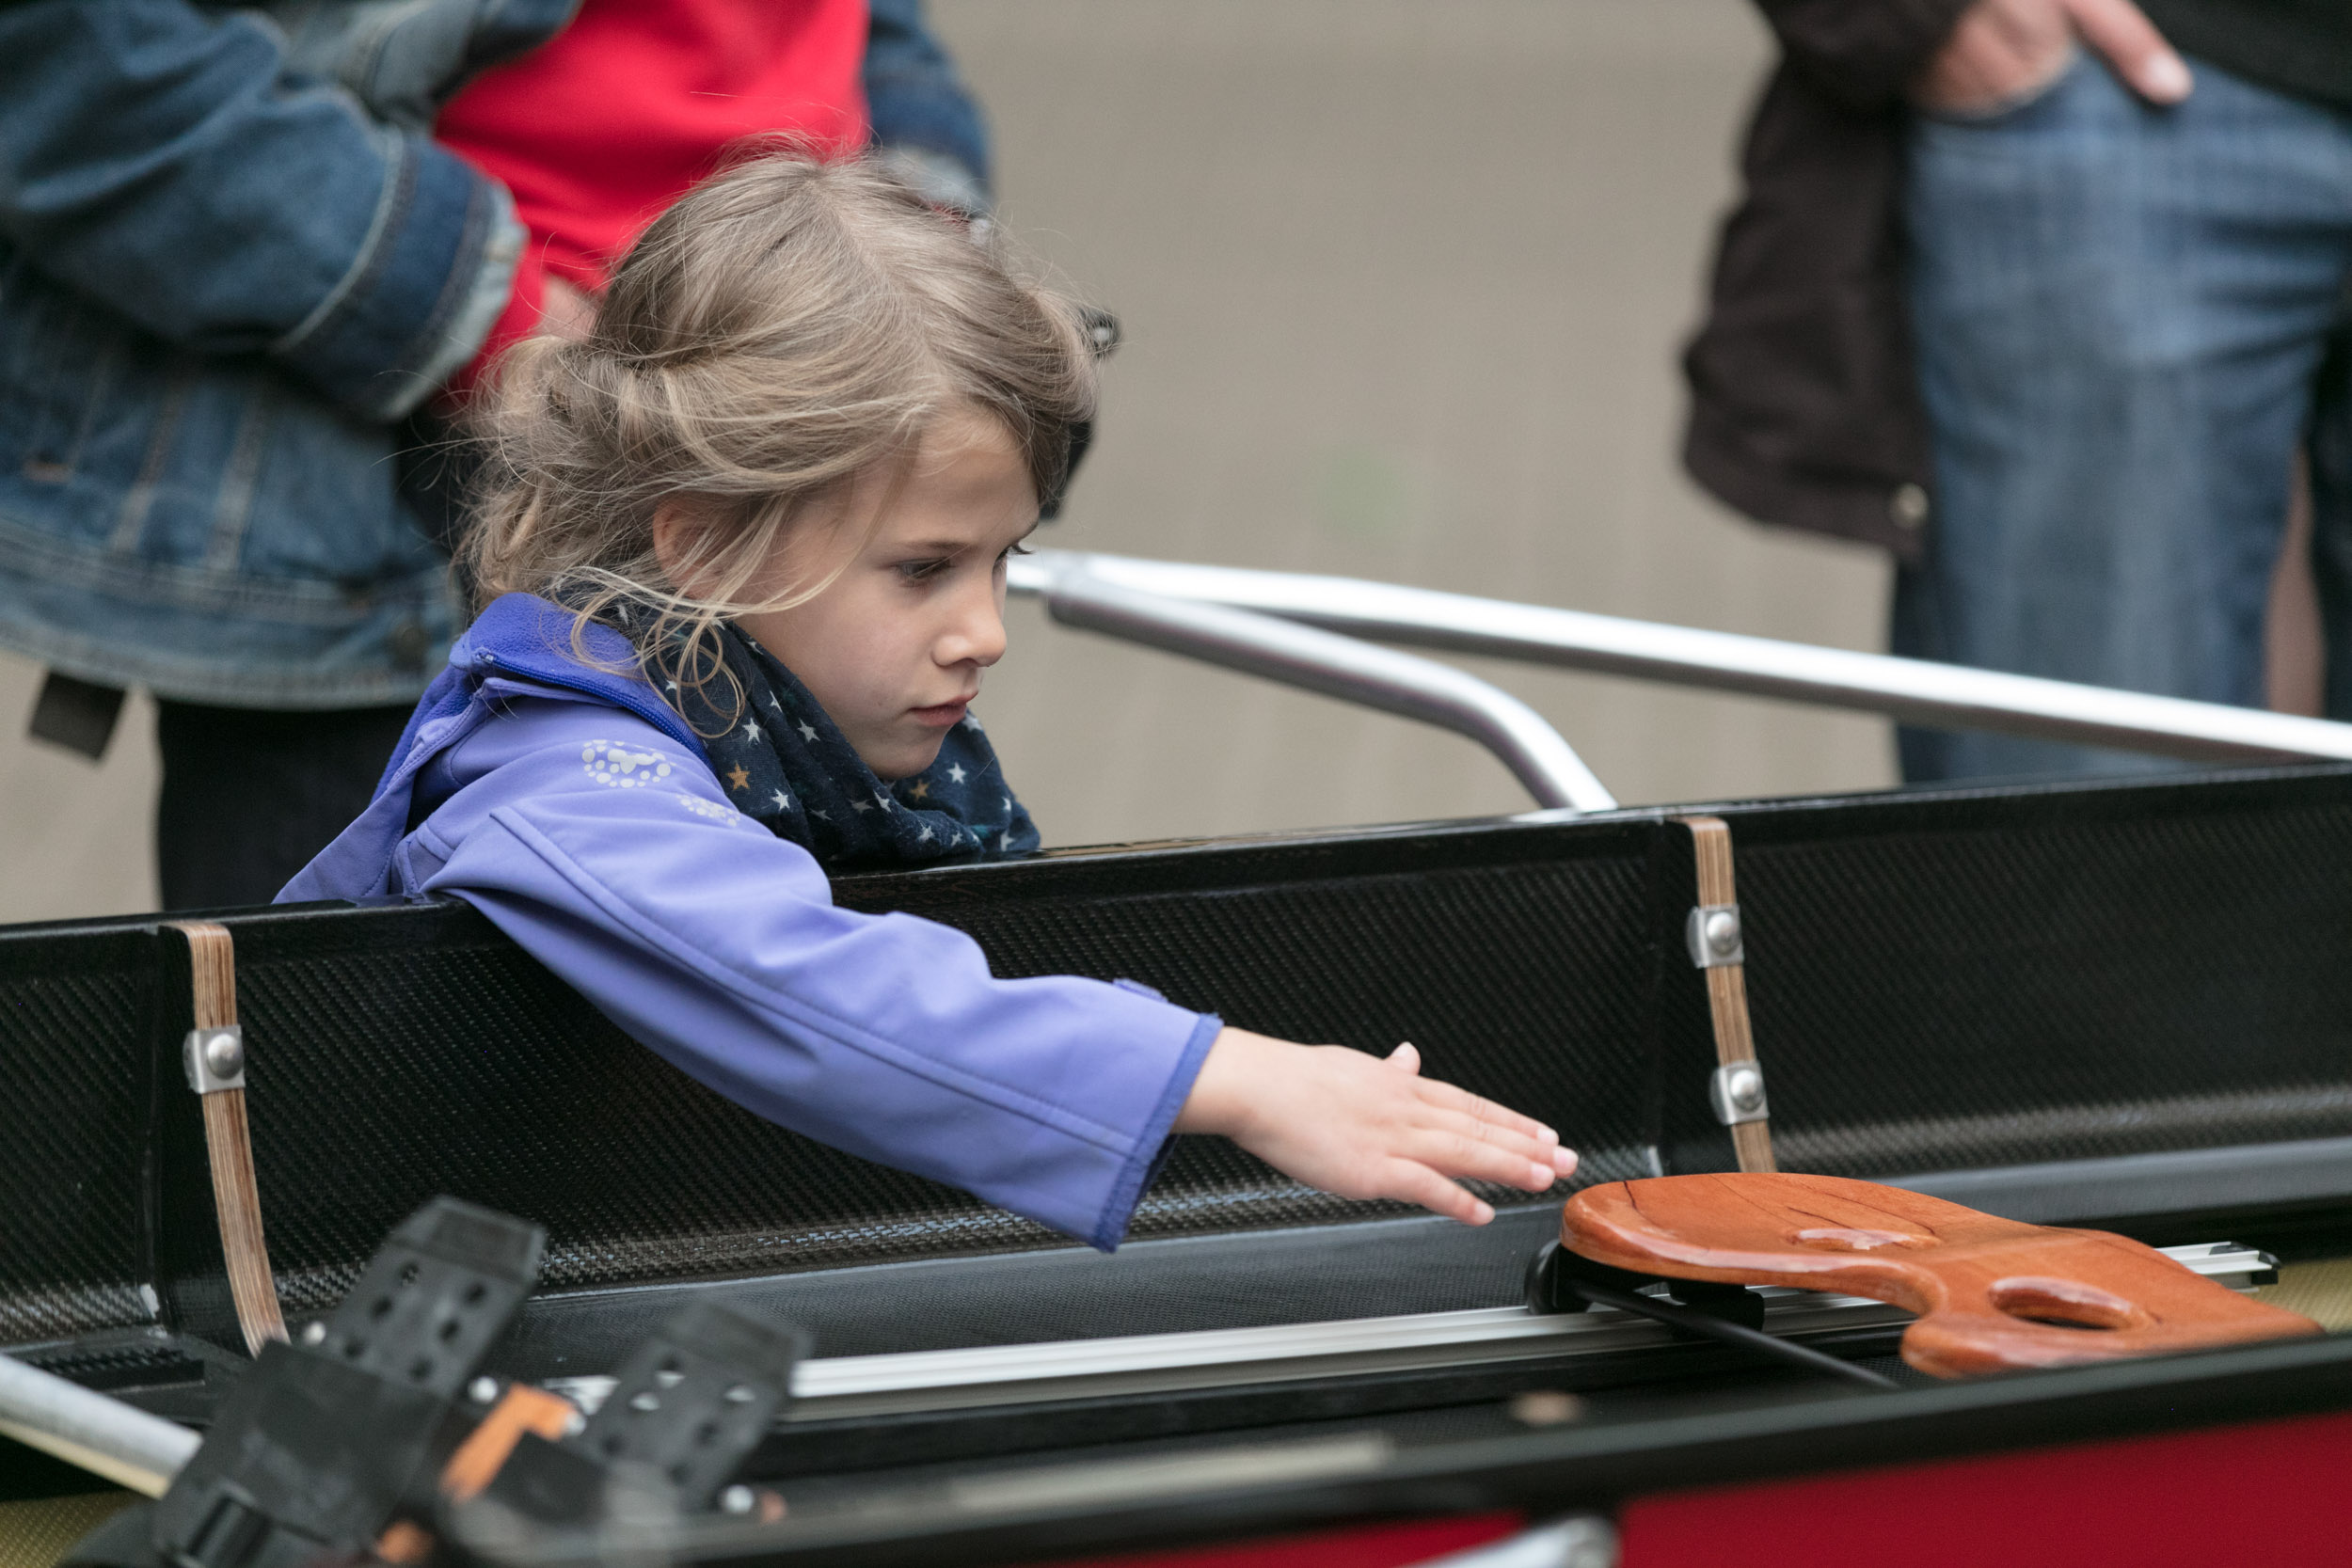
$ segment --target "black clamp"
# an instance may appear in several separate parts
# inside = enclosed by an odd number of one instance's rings
[[[752,1513],[758,1499],[749,1489],[727,1484],[765,1436],[790,1396],[793,1370],[811,1347],[803,1330],[753,1319],[714,1302],[697,1302],[680,1311],[632,1354],[583,1430],[559,1441],[525,1434],[484,1493],[446,1511],[443,1534],[461,1545],[507,1540],[549,1527],[591,1532],[622,1508],[636,1520],[724,1504],[732,1512]]]
[[[1756,1290],[1740,1284],[1675,1278],[1624,1271],[1582,1257],[1555,1242],[1548,1243],[1531,1260],[1525,1275],[1525,1304],[1535,1313],[1580,1312],[1597,1305],[1649,1319],[1684,1338],[1714,1341],[1819,1374],[1883,1390],[1899,1386],[1891,1378],[1824,1353],[1764,1332],[1765,1300]]]
[[[1562,1314],[1586,1311],[1597,1302],[1587,1286],[1612,1295],[1633,1295],[1760,1332],[1765,1317],[1765,1298],[1747,1286],[1645,1275],[1601,1264],[1565,1248],[1556,1241],[1548,1243],[1530,1261],[1525,1277],[1525,1301],[1531,1311],[1540,1314]],[[1663,1295],[1649,1293],[1652,1288],[1663,1286]],[[1613,1299],[1601,1304],[1618,1306]]]
[[[704,1301],[687,1307],[633,1353],[591,1418],[542,1390],[501,1386],[475,1370],[515,1318],[536,1279],[546,1239],[538,1227],[443,1196],[398,1227],[330,1318],[307,1324],[293,1342],[270,1341],[222,1404],[205,1441],[153,1508],[127,1510],[77,1546],[66,1561],[83,1568],[298,1568],[323,1560],[464,1561],[483,1544],[667,1518],[717,1504],[738,1513],[767,1513],[778,1499],[730,1482],[790,1397],[793,1370],[810,1348],[806,1335]],[[536,1406],[521,1427],[492,1418],[515,1406]]]
[[[456,1405],[477,1362],[506,1328],[536,1278],[545,1236],[539,1227],[446,1196],[426,1205],[397,1228],[330,1318],[308,1326],[298,1343],[270,1342],[224,1402],[203,1444],[152,1511],[150,1534],[156,1559],[176,1568],[278,1568],[367,1549],[437,1470],[471,1421]]]

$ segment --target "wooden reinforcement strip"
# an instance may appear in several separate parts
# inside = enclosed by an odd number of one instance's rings
[[[1719,964],[1705,969],[1718,1061],[1721,1066],[1757,1062],[1744,985],[1744,964]],[[1727,824],[1712,816],[1674,818],[1692,832],[1696,866],[1697,902],[1705,907],[1737,905],[1732,843]],[[1760,1119],[1729,1126],[1739,1169],[1744,1172],[1775,1172],[1768,1121]]]
[[[234,1088],[200,1095],[211,1176],[229,1282],[239,1323],[248,1353],[258,1355],[264,1343],[288,1338],[266,1251],[244,1089]],[[194,1026],[199,1030],[230,1027],[237,1023],[233,942],[227,927],[209,922],[182,922],[169,925],[188,941],[193,980]]]

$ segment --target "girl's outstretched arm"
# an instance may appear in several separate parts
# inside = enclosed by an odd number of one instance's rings
[[[1476,1179],[1540,1193],[1576,1168],[1577,1157],[1549,1127],[1452,1085],[1420,1076],[1420,1053],[1406,1043],[1384,1060],[1343,1047],[1301,1045],[1227,1027],[1212,1046],[1174,1127],[1177,1132],[1221,1134],[1300,1181],[1346,1197],[1406,1200],[1470,1225],[1491,1221],[1492,1208],[1457,1184],[1457,1179]]]

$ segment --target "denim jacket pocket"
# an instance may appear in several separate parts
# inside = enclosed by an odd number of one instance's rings
[[[333,706],[411,700],[453,630],[455,609],[443,562],[416,525],[398,490],[392,430],[341,412],[260,356],[201,356],[176,350],[0,247],[0,644],[96,681],[149,685],[168,697],[246,705]]]
[[[25,485],[53,488],[68,485],[84,470],[109,404],[108,388],[119,376],[131,332],[117,315],[45,280],[0,245],[0,382],[9,392],[0,403],[0,469]]]

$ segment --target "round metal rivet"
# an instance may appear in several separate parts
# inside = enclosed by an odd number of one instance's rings
[[[1890,516],[1897,526],[1908,531],[1917,530],[1926,523],[1931,510],[1930,497],[1922,486],[1915,483],[1907,483],[1896,488],[1890,499]]]
[[[1727,1079],[1726,1088],[1729,1099],[1734,1107],[1743,1112],[1756,1110],[1763,1101],[1763,1085],[1760,1074],[1752,1069],[1742,1069],[1732,1073]]]
[[[631,1409],[643,1413],[648,1413],[660,1408],[660,1401],[652,1391],[642,1391],[631,1398],[628,1402]]]
[[[301,1332],[302,1342],[307,1345],[315,1346],[324,1342],[327,1335],[327,1327],[324,1321],[313,1321],[306,1325]]]
[[[1704,927],[1705,939],[1710,950],[1718,955],[1725,955],[1737,949],[1740,942],[1740,927],[1739,917],[1729,911],[1719,911],[1708,916]]]
[[[739,1483],[728,1486],[721,1493],[719,1500],[722,1510],[732,1514],[747,1514],[754,1511],[756,1501],[755,1495],[750,1487]]]
[[[469,1386],[469,1397],[477,1404],[489,1405],[497,1400],[499,1393],[499,1386],[495,1379],[485,1375],[475,1378]]]
[[[204,1043],[203,1051],[206,1066],[215,1076],[223,1078],[233,1077],[243,1069],[244,1054],[241,1040],[237,1035],[223,1032],[210,1037]]]

